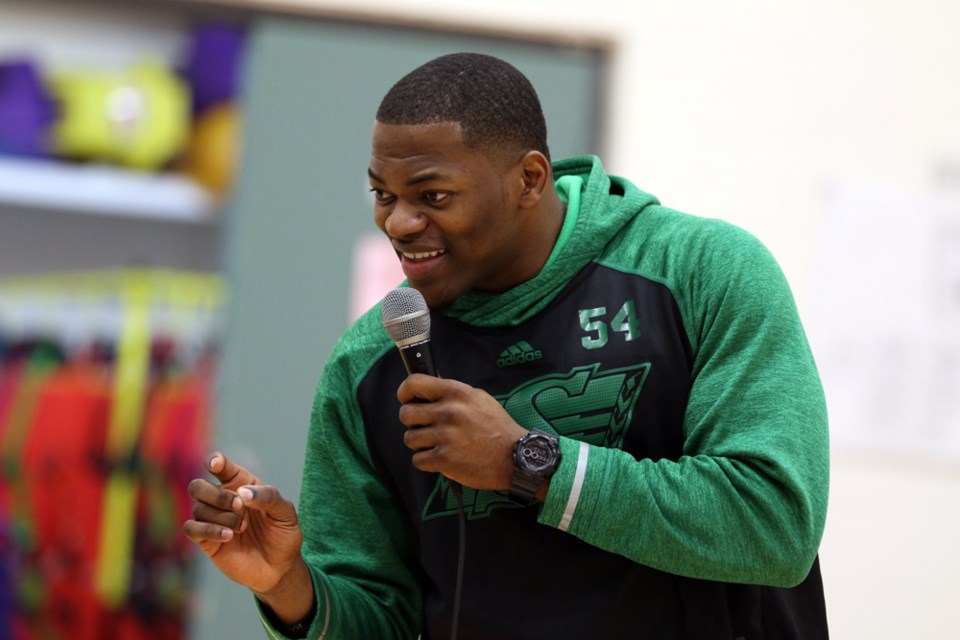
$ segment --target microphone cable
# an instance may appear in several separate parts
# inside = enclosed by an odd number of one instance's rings
[[[451,626],[450,640],[457,640],[462,590],[465,559],[465,536],[466,520],[461,485],[457,482],[447,479],[448,484],[457,504],[459,536],[457,568]]]

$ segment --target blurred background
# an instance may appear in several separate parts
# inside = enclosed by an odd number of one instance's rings
[[[296,501],[313,388],[337,334],[401,279],[388,245],[374,233],[366,176],[370,129],[379,99],[398,77],[436,55],[465,49],[506,57],[530,77],[544,102],[554,157],[596,152],[610,173],[624,175],[671,207],[732,222],[757,235],[777,257],[791,283],[825,383],[832,417],[831,505],[821,555],[833,638],[844,639],[960,638],[954,615],[960,539],[960,118],[960,5],[942,0],[759,2],[550,2],[399,0],[142,0],[3,0],[0,14],[0,639],[262,638],[250,595],[199,558],[179,530],[190,509],[184,490],[211,446],[223,449]]]

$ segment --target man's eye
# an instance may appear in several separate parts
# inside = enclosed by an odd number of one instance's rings
[[[382,189],[376,188],[371,188],[370,190],[373,194],[377,202],[386,202],[390,200],[391,196],[386,192]]]
[[[438,204],[442,202],[449,197],[450,193],[435,191],[430,191],[423,194],[423,198],[428,202],[432,204]]]

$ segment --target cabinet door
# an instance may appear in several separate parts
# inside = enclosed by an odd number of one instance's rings
[[[304,446],[315,384],[333,343],[349,322],[352,252],[359,239],[376,231],[367,179],[371,129],[379,102],[389,87],[405,73],[437,55],[458,51],[479,51],[503,57],[525,72],[539,92],[547,118],[553,157],[597,152],[604,53],[599,50],[351,23],[268,18],[256,24],[251,42],[245,100],[244,157],[225,241],[226,273],[231,289],[219,389],[217,442],[227,453],[252,466],[264,481],[279,486],[289,499],[297,501]],[[202,597],[194,638],[262,638],[250,594],[237,590],[204,561]]]

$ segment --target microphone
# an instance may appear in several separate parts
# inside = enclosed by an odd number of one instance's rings
[[[408,374],[419,373],[434,376],[438,375],[434,364],[430,342],[430,313],[422,294],[415,289],[408,287],[399,287],[386,294],[381,303],[381,316],[383,325],[398,349]]]

